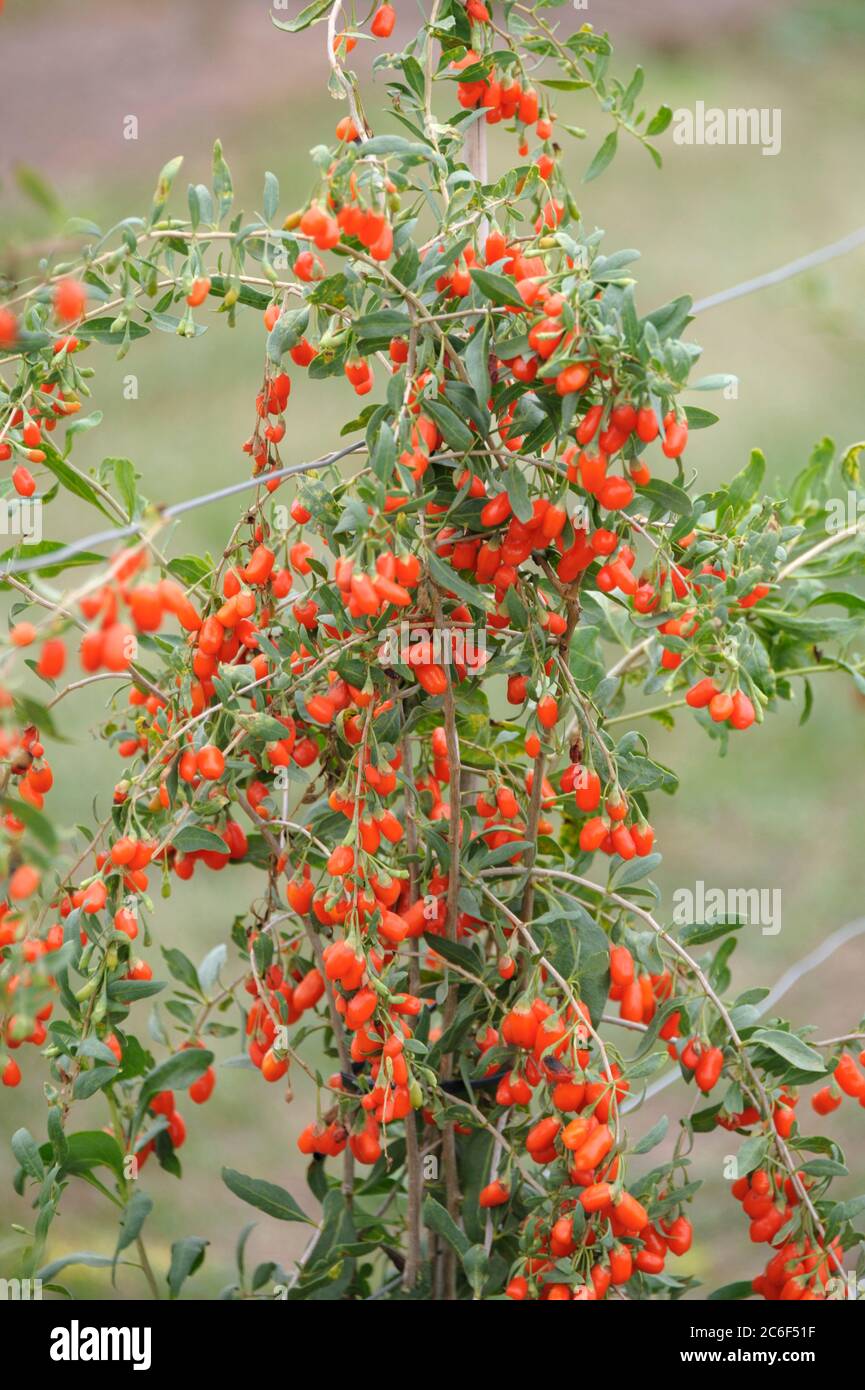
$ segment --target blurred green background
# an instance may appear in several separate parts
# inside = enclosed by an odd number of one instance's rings
[[[180,211],[186,182],[208,181],[212,140],[219,135],[234,175],[238,207],[258,207],[265,168],[280,178],[283,212],[302,204],[312,183],[308,149],[329,136],[342,111],[325,93],[324,29],[293,38],[272,28],[264,0],[219,0],[180,7],[158,0],[132,8],[85,0],[68,7],[44,0],[8,0],[0,24],[0,127],[3,131],[0,272],[24,273],[36,263],[24,246],[52,241],[73,214],[110,226],[119,216],[146,211],[159,168],[174,154],[186,155],[174,206]],[[611,31],[622,76],[638,60],[647,69],[647,105],[781,108],[783,149],[772,159],[752,147],[678,147],[664,135],[661,173],[637,146],[625,144],[608,174],[583,188],[578,181],[606,128],[587,95],[561,95],[560,119],[588,128],[585,146],[564,137],[566,165],[586,222],[606,229],[606,250],[639,247],[639,303],[644,311],[685,290],[697,299],[832,241],[864,222],[861,175],[865,10],[860,3],[683,3],[592,0],[587,10],[561,10],[563,25],[586,22]],[[671,732],[648,728],[656,755],[683,773],[682,793],[652,807],[664,863],[658,877],[666,893],[702,878],[707,885],[782,888],[784,929],[776,937],[747,933],[734,956],[736,987],[770,982],[827,934],[862,913],[865,706],[845,680],[818,680],[815,714],[800,728],[801,702],[781,709],[721,759],[690,719]],[[739,469],[755,444],[769,457],[769,477],[784,486],[823,433],[845,445],[864,436],[865,250],[790,282],[705,313],[690,331],[706,350],[698,374],[731,371],[740,379],[738,398],[685,397],[720,413],[721,424],[694,437],[687,458],[709,485]],[[260,318],[247,312],[234,332],[204,311],[209,332],[192,343],[154,333],[118,365],[103,350],[92,405],[106,413],[102,427],[77,442],[79,468],[119,454],[136,462],[147,496],[168,503],[246,476],[248,463],[239,448],[251,429],[263,349]],[[249,1071],[224,1067],[205,1114],[188,1102],[183,1184],[149,1164],[142,1181],[157,1204],[145,1230],[157,1274],[167,1270],[171,1240],[193,1233],[211,1241],[204,1269],[187,1287],[187,1296],[212,1297],[231,1277],[233,1239],[252,1213],[224,1189],[217,1173],[222,1163],[284,1184],[312,1210],[294,1139],[312,1104],[302,1075],[294,1107]],[[757,1273],[767,1253],[748,1244],[746,1222],[721,1185],[721,1160],[732,1145],[724,1134],[700,1140],[693,1167],[710,1189],[697,1208],[695,1249],[677,1265],[712,1287]],[[244,871],[199,874],[158,907],[153,935],[200,961],[255,892],[255,877]],[[67,699],[63,714],[71,742],[48,749],[58,777],[50,808],[69,828],[80,817],[82,792],[102,812],[118,765],[89,735],[100,717],[106,685]],[[826,1035],[854,1029],[865,1009],[861,944],[854,941],[799,984],[781,1007]],[[354,413],[351,390],[340,381],[294,391],[283,460],[301,462],[334,445],[337,421]],[[110,1254],[115,1242],[113,1209],[80,1183],[70,1189],[50,1236],[49,1258],[82,1248]],[[36,1058],[23,1051],[24,1085],[0,1095],[3,1135],[24,1124],[42,1137],[46,1115]],[[11,1190],[12,1158],[0,1147],[0,1274],[12,1273],[30,1212]],[[236,513],[228,502],[188,515],[173,543],[174,553],[218,551]],[[249,1258],[290,1262],[305,1240],[303,1229],[259,1218]],[[848,1196],[863,1189],[862,1138],[865,1116],[849,1101],[827,1124],[849,1150]],[[78,1268],[61,1276],[78,1298],[112,1297],[107,1274]],[[93,514],[71,505],[49,534],[79,535],[94,527]],[[496,129],[489,154],[493,172],[514,158],[514,138]],[[682,1100],[669,1090],[635,1121],[637,1134]],[[76,1127],[100,1126],[106,1117],[99,1099],[76,1108]],[[134,1270],[118,1276],[119,1295],[140,1296],[144,1283]],[[122,138],[128,115],[138,118],[138,139]],[[123,394],[128,374],[137,376],[137,400]],[[358,70],[369,75],[369,46],[361,46]]]

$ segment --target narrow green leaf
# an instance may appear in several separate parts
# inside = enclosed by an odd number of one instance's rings
[[[751,1037],[748,1042],[757,1043],[768,1048],[784,1059],[802,1070],[823,1074],[827,1071],[826,1063],[821,1054],[795,1035],[776,1029],[759,1029]]]
[[[423,404],[424,411],[434,422],[448,446],[458,454],[472,448],[476,438],[472,432],[451,407],[440,400],[426,399]]]
[[[153,1200],[139,1187],[134,1191],[121,1216],[118,1239],[115,1255],[115,1263],[120,1253],[136,1240],[140,1234],[146,1219],[153,1207]]]
[[[651,137],[663,133],[671,123],[673,116],[672,108],[663,103],[649,122],[646,128],[646,135]]]
[[[172,1300],[178,1297],[183,1284],[187,1278],[194,1274],[204,1261],[208,1241],[200,1237],[190,1236],[173,1243],[171,1247],[171,1260],[167,1280]]]
[[[423,1221],[426,1226],[444,1239],[462,1258],[467,1254],[470,1244],[465,1234],[461,1231],[445,1208],[432,1197],[427,1197],[423,1205]]]
[[[214,144],[213,153],[212,176],[214,194],[216,199],[218,220],[222,219],[230,210],[233,200],[233,187],[231,175],[223,154],[221,143],[218,139]]]
[[[517,292],[513,281],[498,273],[476,267],[470,267],[470,276],[482,294],[494,304],[503,307],[513,307],[524,311],[526,307],[525,303]]]
[[[176,849],[183,853],[191,853],[197,851],[208,851],[223,854],[228,853],[228,847],[224,839],[217,833],[200,826],[188,825],[181,828],[171,841]]]
[[[607,136],[591,162],[583,178],[583,182],[590,182],[600,175],[609,165],[616,154],[618,143],[618,134],[614,128]]]
[[[168,1089],[175,1090],[182,1090],[188,1087],[205,1072],[214,1060],[213,1053],[205,1049],[193,1047],[182,1050],[154,1067],[145,1077],[142,1083],[139,1096],[139,1113],[143,1113],[148,1100],[160,1091]]]
[[[222,1178],[229,1190],[242,1200],[271,1216],[281,1220],[311,1223],[293,1197],[281,1187],[266,1180],[256,1179],[232,1169],[223,1167]]]
[[[13,1153],[19,1164],[29,1176],[37,1180],[42,1180],[45,1171],[39,1149],[33,1137],[27,1129],[23,1127],[13,1133],[11,1140],[11,1146]]]
[[[172,976],[198,995],[201,991],[197,972],[194,965],[184,953],[177,948],[170,948],[162,947],[162,952]]]

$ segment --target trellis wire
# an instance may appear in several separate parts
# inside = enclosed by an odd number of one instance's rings
[[[695,302],[692,307],[692,313],[697,313],[782,282],[817,266],[846,254],[865,243],[865,227],[860,227],[841,240],[821,248],[762,275],[740,283],[730,288]]]

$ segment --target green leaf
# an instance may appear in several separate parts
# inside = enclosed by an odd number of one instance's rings
[[[829,1158],[816,1158],[800,1165],[800,1171],[810,1176],[821,1177],[839,1177],[848,1176],[849,1171],[844,1164]]]
[[[445,960],[463,968],[476,975],[483,967],[476,954],[467,946],[458,942],[453,942],[442,936],[424,932],[424,938],[429,946],[433,950]]]
[[[140,1234],[146,1219],[153,1207],[153,1202],[141,1188],[137,1187],[123,1211],[120,1220],[120,1225],[117,1245],[115,1253],[115,1263],[120,1253],[136,1240]]]
[[[806,643],[821,643],[833,638],[846,642],[854,637],[861,628],[861,618],[821,617],[810,617],[805,614],[781,611],[760,607],[759,612],[760,621],[769,626],[791,634]]]
[[[476,327],[469,339],[465,354],[465,366],[478,403],[484,409],[490,394],[489,353],[490,329],[489,320],[485,318]]]
[[[228,854],[228,847],[224,839],[217,833],[200,826],[187,825],[181,828],[175,836],[172,842],[175,848],[182,853],[189,853],[200,850]]]
[[[636,1143],[632,1149],[633,1154],[643,1154],[649,1152],[665,1138],[669,1127],[669,1118],[664,1114],[641,1140]]]
[[[734,374],[726,373],[720,373],[703,377],[697,381],[688,384],[688,390],[701,391],[721,390],[738,382],[738,378]]]
[[[219,974],[227,959],[227,948],[225,943],[219,943],[207,954],[198,969],[197,974],[202,990],[205,994],[216,984]]]
[[[671,512],[683,517],[689,517],[692,512],[692,502],[688,495],[683,489],[672,483],[660,478],[653,478],[649,483],[638,489],[639,494],[646,497],[664,512]]]
[[[212,566],[207,561],[196,555],[186,555],[170,559],[168,567],[170,573],[188,586],[196,584],[210,573]]]
[[[87,479],[65,461],[61,457],[53,448],[45,448],[44,466],[57,477],[65,489],[97,509],[104,515],[113,521],[113,517]]]
[[[550,911],[535,919],[534,926],[542,929],[546,956],[558,972],[567,980],[572,980],[576,974],[579,955],[579,947],[578,936],[572,926],[569,913],[553,907]]]
[[[484,297],[488,299],[497,306],[516,308],[525,311],[526,305],[516,290],[513,281],[498,273],[476,267],[470,267],[470,276]]]
[[[488,1131],[478,1129],[459,1144],[458,1151],[460,1189],[463,1195],[462,1217],[467,1237],[473,1241],[483,1240],[486,1221],[486,1212],[478,1206],[479,1193],[489,1180],[494,1138]],[[410,1123],[416,1122],[412,1116]]]
[[[599,284],[619,279],[624,269],[629,265],[640,258],[640,252],[634,249],[623,249],[608,256],[598,256],[592,266],[592,279]]]
[[[279,363],[284,353],[297,345],[302,338],[308,326],[310,312],[307,306],[301,309],[281,312],[267,338],[266,349],[268,357],[273,363]]]
[[[738,510],[743,510],[754,501],[762,485],[766,468],[765,457],[759,449],[753,449],[747,466],[734,477],[729,485],[728,490],[731,503]]]
[[[830,591],[819,594],[806,604],[807,608],[826,605],[843,607],[850,613],[865,612],[865,598],[856,593],[844,591]]]
[[[482,593],[460,577],[456,572],[431,550],[427,558],[430,574],[435,583],[441,588],[451,591],[464,601],[476,607],[485,607],[485,601]]]
[[[647,856],[635,858],[628,861],[622,861],[615,871],[610,881],[610,886],[618,891],[640,880],[652,872],[662,861],[662,855],[655,853]]]
[[[451,407],[440,400],[425,399],[423,403],[424,412],[433,420],[448,446],[457,453],[464,452],[472,448],[476,438],[472,432]]]
[[[758,1168],[763,1162],[767,1153],[768,1141],[765,1136],[757,1135],[745,1140],[736,1156],[736,1171],[739,1176],[744,1176]]]
[[[736,918],[720,919],[709,924],[697,923],[689,923],[682,927],[679,936],[682,945],[691,946],[705,944],[734,931],[740,930],[749,924],[744,919]]]
[[[393,430],[385,420],[381,425],[377,433],[375,442],[371,457],[371,464],[376,475],[383,483],[388,484],[393,474],[396,458],[396,442]]]
[[[319,20],[329,13],[333,6],[333,0],[314,0],[314,2],[302,10],[294,20],[281,21],[276,19],[271,11],[270,16],[274,26],[282,30],[293,33],[300,32]]]
[[[162,947],[162,952],[172,976],[197,994],[202,993],[196,968],[186,955],[180,949]]]
[[[103,477],[112,471],[117,488],[130,520],[134,519],[139,507],[139,500],[136,484],[136,474],[134,466],[128,458],[113,457],[104,459],[100,471]]]
[[[238,1237],[235,1248],[235,1257],[237,1266],[241,1281],[244,1281],[245,1271],[245,1253],[247,1242],[257,1223],[251,1221],[243,1228]]]
[[[220,140],[216,140],[213,149],[212,178],[214,195],[216,199],[218,220],[222,219],[230,210],[233,200],[233,186],[230,171],[224,157]]]
[[[392,309],[381,309],[361,316],[355,321],[354,330],[360,346],[365,350],[387,345],[392,337],[406,337],[409,333],[411,325],[410,320],[403,311]]]
[[[618,134],[614,128],[607,136],[595,155],[583,177],[583,182],[588,182],[593,180],[601,174],[609,165],[616,154],[618,143]]]
[[[70,436],[90,431],[100,425],[103,419],[103,413],[100,409],[85,416],[79,414],[73,417],[66,430],[66,442],[64,450],[64,457],[68,457],[70,450]]]
[[[859,1196],[837,1204],[832,1210],[830,1216],[830,1222],[833,1229],[837,1229],[841,1225],[858,1217],[865,1209],[865,1195]]]
[[[238,302],[249,307],[265,310],[272,301],[272,293],[244,284],[236,286],[229,277],[213,273],[211,277],[211,295],[216,297],[223,298],[229,290],[236,290]]]
[[[263,213],[268,222],[272,221],[276,213],[279,202],[279,183],[277,178],[271,171],[266,171],[264,176]]]
[[[22,1126],[13,1134],[11,1140],[11,1146],[13,1153],[19,1164],[29,1176],[40,1182],[44,1178],[45,1172],[39,1148],[28,1130]]]
[[[186,1279],[196,1272],[204,1260],[208,1241],[200,1237],[190,1236],[173,1243],[171,1247],[171,1261],[167,1281],[169,1286],[171,1299],[177,1298]]]
[[[794,479],[788,490],[789,502],[794,515],[798,515],[803,509],[809,499],[824,502],[827,498],[831,471],[835,455],[835,443],[830,437],[824,437],[813,449],[807,465]]]
[[[188,186],[188,202],[193,230],[197,230],[200,223],[213,224],[213,202],[210,189],[206,185],[199,184]]]
[[[101,1130],[91,1131],[80,1131],[66,1136],[66,1155],[62,1163],[61,1176],[82,1175],[99,1166],[107,1167],[119,1177],[123,1176],[124,1156],[115,1138]],[[40,1153],[45,1162],[51,1162],[53,1154],[52,1146],[48,1144],[41,1147]]]
[[[590,85],[587,80],[575,79],[541,79],[541,85],[552,90],[565,91],[573,91],[586,89]]]
[[[117,1074],[117,1066],[98,1066],[86,1071],[80,1072],[76,1078],[73,1088],[73,1097],[77,1100],[84,1100],[95,1094],[113,1081]]]
[[[410,141],[406,137],[395,134],[384,134],[372,138],[364,144],[364,155],[379,157],[393,155],[399,156],[404,159],[414,157],[439,165],[443,162],[431,145],[424,141]]]
[[[652,311],[640,321],[644,324],[652,324],[661,339],[677,338],[691,319],[692,298],[688,295],[682,295]]]
[[[131,1002],[152,996],[165,988],[165,982],[159,981],[131,980],[118,979],[109,984],[107,991],[109,999],[115,999],[127,1002]]]
[[[753,1297],[753,1286],[750,1280],[734,1282],[719,1288],[706,1296],[707,1301],[730,1301],[747,1299]]]
[[[113,328],[114,316],[105,316],[88,320],[76,328],[76,337],[83,341],[95,341],[110,345],[122,346],[126,339],[137,340],[149,335],[150,330],[143,325],[133,321],[128,322],[124,328]]]
[[[151,226],[158,221],[169,198],[175,178],[183,162],[183,156],[176,156],[164,165],[160,173],[153,198],[150,219]]]
[[[232,1169],[224,1167],[222,1171],[222,1179],[231,1192],[245,1202],[279,1220],[303,1222],[313,1224],[290,1194],[283,1188],[266,1180],[256,1179]]]
[[[61,1167],[66,1160],[69,1152],[69,1146],[63,1126],[63,1119],[59,1105],[52,1105],[48,1113],[47,1127],[54,1161]]]
[[[278,740],[285,735],[285,726],[272,716],[260,714],[252,715],[236,715],[236,721],[246,732],[254,737],[268,742]]]
[[[55,218],[60,218],[62,206],[57,195],[42,175],[36,170],[26,164],[15,164],[14,169],[14,179],[20,191],[44,212]]]
[[[865,442],[857,442],[846,449],[839,463],[840,473],[845,482],[853,488],[858,488],[861,483],[860,455],[865,448]]]
[[[514,514],[520,522],[525,523],[531,519],[533,514],[533,505],[525,475],[516,463],[511,463],[504,478],[505,486]]]
[[[55,850],[58,843],[56,832],[49,818],[44,815],[29,804],[20,800],[3,800],[2,805],[4,813],[12,814],[20,820],[33,835],[49,850]]]
[[[74,1252],[57,1259],[39,1269],[38,1276],[45,1285],[64,1269],[75,1265],[79,1265],[92,1268],[111,1268],[115,1262],[112,1257],[97,1254],[90,1252]],[[124,1265],[132,1263],[123,1260]]]
[[[432,1197],[427,1197],[423,1205],[423,1221],[426,1226],[440,1236],[463,1258],[467,1253],[471,1244],[444,1207]]]
[[[475,862],[474,867],[479,868],[487,868],[508,862],[514,855],[518,855],[534,848],[533,842],[521,840],[483,850]]]
[[[748,1039],[749,1043],[758,1043],[774,1052],[801,1070],[823,1074],[828,1070],[821,1054],[809,1046],[794,1034],[775,1029],[759,1029]]]
[[[581,622],[574,632],[569,652],[568,663],[571,674],[580,690],[592,691],[604,674],[605,666],[600,647],[600,628]]]
[[[568,980],[576,978],[579,983],[579,994],[589,1010],[591,1021],[595,1027],[599,1023],[609,992],[609,941],[606,934],[580,902],[568,895],[561,894],[546,913],[535,919],[534,926],[542,926],[549,942],[551,963]]]
[[[214,1060],[213,1053],[205,1049],[194,1047],[183,1050],[154,1067],[144,1078],[140,1089],[138,1113],[143,1114],[148,1100],[163,1089],[182,1090],[187,1088],[205,1072]]]
[[[470,1285],[475,1295],[479,1298],[484,1285],[489,1274],[490,1260],[483,1244],[478,1243],[469,1247],[462,1256],[463,1267]]]
[[[673,117],[673,113],[670,107],[663,103],[649,122],[646,128],[646,135],[650,137],[660,134],[667,129],[671,122]]]

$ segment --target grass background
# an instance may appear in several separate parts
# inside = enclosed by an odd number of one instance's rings
[[[8,0],[0,24],[0,178],[0,272],[33,265],[13,248],[57,235],[69,214],[111,222],[146,210],[159,167],[177,152],[187,158],[177,185],[208,180],[211,140],[220,135],[235,178],[238,207],[256,208],[267,168],[281,180],[283,210],[303,203],[311,183],[308,148],[327,137],[341,111],[325,94],[324,30],[294,38],[273,29],[261,0],[178,7],[159,0],[124,11],[98,0],[62,7],[44,0]],[[778,107],[782,112],[782,153],[769,159],[756,148],[679,147],[663,136],[664,170],[658,173],[642,150],[626,144],[603,179],[581,188],[579,180],[605,129],[588,96],[562,94],[560,118],[588,128],[586,146],[566,140],[564,159],[586,222],[606,229],[605,249],[641,248],[639,303],[644,311],[685,290],[699,298],[825,244],[862,223],[861,154],[865,12],[858,3],[724,3],[694,7],[658,0],[649,14],[631,0],[594,0],[578,19],[612,31],[619,73],[638,60],[647,70],[647,104]],[[782,888],[784,929],[775,938],[747,933],[734,956],[736,987],[771,982],[830,931],[861,914],[865,707],[846,681],[819,680],[813,718],[800,727],[801,703],[781,709],[721,759],[693,723],[649,730],[655,754],[684,775],[679,797],[657,799],[652,814],[665,860],[658,879],[666,891],[694,884]],[[865,255],[862,251],[781,286],[708,312],[690,330],[705,349],[700,372],[732,371],[741,379],[738,399],[691,397],[721,414],[721,424],[694,437],[687,460],[709,485],[739,469],[753,445],[766,451],[770,478],[783,488],[819,436],[829,433],[843,446],[863,436],[862,386],[865,345]],[[240,445],[250,432],[262,353],[262,324],[248,313],[231,335],[220,318],[194,343],[152,334],[119,365],[102,353],[92,406],[105,411],[104,425],[77,443],[79,468],[118,454],[136,461],[147,496],[166,503],[247,476]],[[294,1139],[313,1104],[300,1076],[295,1106],[247,1071],[223,1067],[206,1114],[187,1102],[183,1184],[150,1165],[142,1181],[157,1203],[146,1230],[156,1272],[167,1270],[171,1240],[193,1233],[211,1241],[204,1268],[186,1296],[211,1297],[230,1279],[233,1241],[251,1214],[218,1180],[221,1163],[282,1183],[311,1208]],[[677,1267],[701,1277],[707,1289],[758,1272],[766,1251],[748,1246],[746,1222],[722,1188],[721,1163],[730,1145],[724,1134],[700,1139],[693,1170],[708,1186],[697,1208],[695,1248]],[[62,715],[71,742],[49,749],[58,777],[51,810],[69,828],[81,817],[82,795],[102,813],[118,764],[90,735],[101,715],[106,685],[68,699]],[[176,885],[155,916],[154,936],[200,961],[256,891],[254,875],[237,870]],[[861,949],[855,941],[795,988],[783,1008],[815,1023],[821,1036],[854,1028],[865,1009]],[[355,397],[340,381],[294,391],[283,459],[299,463],[329,448]],[[77,1249],[113,1251],[114,1211],[80,1182],[67,1195],[50,1237],[49,1258]],[[0,1149],[0,1274],[12,1272],[31,1213],[10,1187],[14,1164],[7,1147]],[[45,1120],[40,1070],[24,1048],[25,1084],[0,1096],[4,1135],[23,1123],[41,1136]],[[228,502],[190,514],[173,543],[174,552],[218,550],[236,514]],[[251,1259],[291,1260],[305,1240],[303,1230],[261,1217],[251,1241]],[[850,1101],[828,1124],[849,1150],[848,1196],[863,1189],[862,1116]],[[78,1298],[112,1297],[105,1274],[78,1268],[62,1277]],[[71,503],[49,534],[79,535],[94,527],[93,515]],[[496,129],[489,154],[493,171],[513,159],[514,138]],[[37,173],[51,191],[41,206],[24,192],[21,166]],[[99,1098],[76,1109],[76,1127],[98,1127],[106,1119]],[[669,1091],[634,1123],[642,1132],[679,1098]],[[122,1297],[144,1292],[137,1271],[123,1271],[116,1287]],[[123,140],[123,119],[138,116],[139,139]],[[138,377],[137,400],[123,397],[128,373]]]

